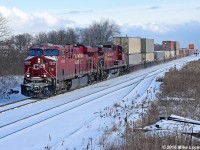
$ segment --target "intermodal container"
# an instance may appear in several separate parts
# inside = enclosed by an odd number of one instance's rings
[[[180,42],[179,41],[175,41],[174,44],[175,48],[173,49],[176,51],[180,49]]]
[[[195,49],[190,49],[190,54],[193,54],[197,51]]]
[[[141,40],[140,38],[132,37],[114,37],[113,39],[113,43],[116,44],[122,45],[126,52],[129,54],[141,53]]]
[[[127,62],[128,60],[127,64],[132,65],[136,65],[141,63],[141,57],[142,59],[141,54],[129,54],[127,58],[128,58]]]
[[[175,52],[175,56],[178,56],[179,54],[179,50],[176,50]]]
[[[145,61],[151,62],[149,61],[154,61],[154,52],[150,53],[142,53],[142,59],[143,63]]]
[[[185,54],[185,49],[180,49],[179,52],[179,54]]]
[[[190,53],[189,49],[185,49],[185,54],[188,55],[189,55],[189,51]]]
[[[174,41],[164,41],[162,42],[163,48],[166,52],[167,51],[174,50],[175,45],[174,47]]]
[[[141,41],[141,52],[144,53],[153,53],[154,51],[154,39],[152,39],[142,38]]]
[[[189,49],[194,49],[194,44],[189,44]]]
[[[165,51],[165,59],[169,59],[171,54],[170,51]]]
[[[165,56],[165,51],[154,51],[154,56],[155,60],[159,60],[158,61],[160,60],[164,60]]]
[[[175,51],[170,51],[170,56],[171,58],[175,56]]]

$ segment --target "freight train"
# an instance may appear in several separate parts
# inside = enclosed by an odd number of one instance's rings
[[[102,80],[106,79],[111,73],[117,75],[125,73],[127,69],[126,55],[122,46],[118,45],[105,45],[93,47],[81,45],[54,45],[46,44],[44,45],[37,45],[30,47],[29,52],[29,56],[25,59],[24,64],[24,80],[21,86],[21,93],[26,96],[35,97],[42,97],[51,96],[55,94],[64,92],[68,90],[77,88],[91,83],[95,81]]]
[[[25,59],[24,64],[24,80],[21,86],[21,93],[26,96],[33,97],[47,97],[61,93],[63,93],[71,89],[75,89],[92,83],[96,81],[104,80],[111,76],[118,76],[137,69],[146,67],[154,65],[174,59],[186,56],[195,52],[194,49],[180,49],[180,43],[172,41],[163,41],[163,51],[154,51],[154,39],[144,39],[128,37],[118,37],[114,39],[114,45],[105,45],[90,47],[92,46],[76,45],[58,45],[46,44],[36,45],[29,48],[29,56]]]

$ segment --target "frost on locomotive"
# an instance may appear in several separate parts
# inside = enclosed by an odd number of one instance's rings
[[[51,45],[47,44],[45,45],[38,45],[30,47],[29,52],[29,56],[25,59],[24,64],[24,81],[21,87],[21,93],[26,96],[35,97],[51,96],[55,94],[64,92],[70,89],[74,89],[80,87],[97,80],[101,80],[107,78],[110,73],[121,73],[125,71],[126,67],[126,61],[125,54],[121,46],[117,45],[109,45],[96,47],[92,47],[80,45],[64,45],[66,46],[58,45]]]

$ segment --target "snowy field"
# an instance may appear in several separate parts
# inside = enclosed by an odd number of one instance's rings
[[[102,140],[112,140],[116,136],[121,136],[117,131],[117,135],[113,134],[113,127],[117,127],[123,134],[124,121],[125,119],[134,122],[141,118],[141,114],[145,105],[149,103],[149,101],[155,100],[155,94],[159,92],[160,83],[156,82],[156,78],[162,76],[172,67],[180,68],[185,64],[190,61],[199,59],[199,56],[190,56],[188,57],[179,59],[167,63],[136,71],[130,74],[111,79],[97,84],[89,86],[67,93],[53,97],[28,105],[2,113],[0,113],[0,148],[4,150],[11,150],[15,149],[26,150],[44,150],[46,146],[56,150],[73,149],[81,149],[85,148],[94,149],[103,149]],[[109,138],[105,135],[105,131],[111,134],[113,138]],[[20,94],[13,98],[19,99]]]

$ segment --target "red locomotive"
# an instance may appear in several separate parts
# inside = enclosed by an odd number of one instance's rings
[[[29,52],[29,56],[25,59],[24,64],[24,81],[21,87],[21,93],[26,96],[37,97],[44,97],[49,96],[66,91],[70,89],[74,89],[85,85],[90,83],[94,81],[106,79],[110,74],[118,74],[122,73],[127,70],[126,55],[123,49],[120,45],[106,45],[93,47],[81,45],[53,45],[48,44],[44,45],[37,45],[30,47]]]

